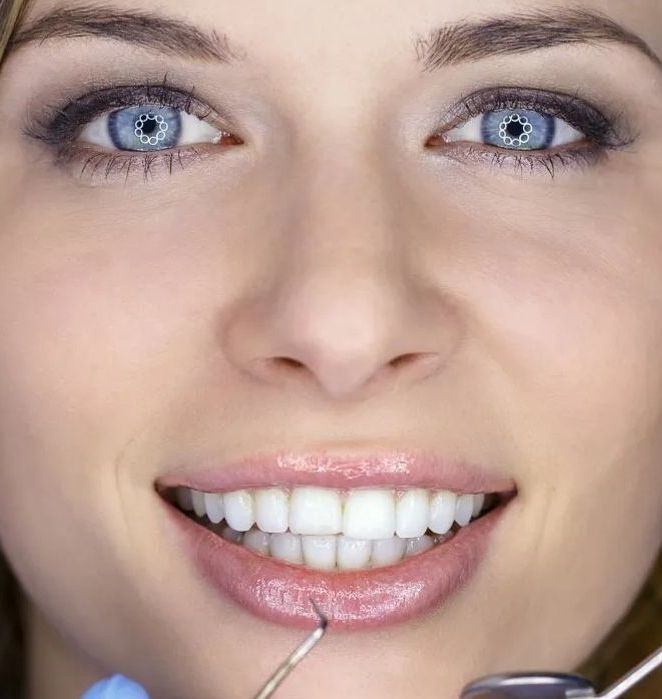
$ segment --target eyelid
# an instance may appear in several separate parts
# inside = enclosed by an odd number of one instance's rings
[[[99,116],[114,110],[141,104],[158,104],[174,108],[195,116],[207,122],[224,133],[230,133],[243,142],[243,137],[234,121],[228,114],[213,108],[194,95],[194,89],[184,90],[164,83],[156,84],[119,85],[93,90],[72,99],[62,106],[46,108],[40,117],[32,117],[24,130],[27,135],[55,147],[65,147],[69,143],[73,142],[87,124]]]
[[[485,112],[503,109],[527,109],[544,113],[562,119],[578,130],[582,131],[589,140],[602,145],[616,147],[626,145],[634,140],[634,136],[621,117],[613,113],[605,113],[577,95],[527,87],[505,87],[501,86],[482,89],[464,96],[441,116],[432,132],[437,136]]]

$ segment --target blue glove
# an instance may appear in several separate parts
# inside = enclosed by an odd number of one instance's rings
[[[142,686],[118,673],[112,676],[96,683],[91,687],[82,695],[81,699],[149,699],[149,696]]]

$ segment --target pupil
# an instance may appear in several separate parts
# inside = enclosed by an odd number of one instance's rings
[[[156,118],[150,117],[143,123],[142,127],[143,133],[146,135],[152,134],[157,126]]]
[[[509,135],[514,138],[518,138],[524,133],[523,124],[519,122],[511,122],[507,125],[506,130]]]

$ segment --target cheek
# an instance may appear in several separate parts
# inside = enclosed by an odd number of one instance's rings
[[[171,263],[169,267],[118,237],[114,245],[83,242],[91,230],[103,240],[107,233],[89,221],[77,231],[57,226],[44,230],[43,220],[14,228],[11,238],[3,241],[3,266],[13,272],[0,278],[0,374],[2,419],[0,423],[0,508],[5,527],[16,521],[28,527],[44,521],[74,521],[76,511],[90,517],[84,501],[91,491],[112,488],[112,465],[127,442],[153,409],[165,348],[179,352],[172,335],[183,310],[171,284],[166,283],[162,276],[178,277]]]
[[[455,188],[449,190],[434,170],[423,178],[413,170],[407,173],[397,209],[398,228],[419,234],[417,272],[436,286],[447,288],[464,316],[467,337],[479,358],[482,373],[463,377],[469,386],[478,381],[489,405],[498,406],[495,421],[512,432],[513,459],[521,476],[521,495],[541,512],[558,504],[557,521],[565,536],[564,522],[588,512],[597,515],[611,537],[628,524],[633,512],[642,510],[642,525],[647,537],[660,519],[662,436],[662,246],[655,223],[662,213],[658,198],[638,181],[636,163],[589,176],[585,172],[559,173],[555,181],[544,175],[519,177],[492,170],[472,170],[470,179],[460,167]],[[562,517],[564,507],[572,516]]]
[[[533,236],[523,234],[518,259],[494,251],[499,278],[490,289],[484,289],[482,310],[487,342],[503,373],[500,384],[517,431],[517,443],[528,474],[531,497],[549,501],[549,519],[557,523],[559,546],[563,537],[576,538],[576,527],[584,523],[587,547],[598,525],[606,543],[640,535],[650,542],[661,516],[662,481],[659,464],[662,452],[662,304],[660,276],[662,257],[651,243],[650,222],[654,218],[624,222],[612,206],[588,201],[567,207],[564,222],[552,216],[539,219]],[[523,212],[518,220],[534,222]],[[635,511],[639,517],[633,527],[631,520]],[[513,238],[509,232],[502,240]]]
[[[527,601],[512,613],[529,632],[525,641],[536,649],[547,647],[549,638],[572,638],[564,648],[569,666],[583,656],[628,607],[649,570],[662,540],[662,343],[662,261],[651,223],[660,217],[643,205],[641,218],[624,221],[612,205],[591,201],[563,208],[564,216],[540,215],[531,206],[514,206],[505,224],[471,222],[475,234],[461,249],[473,283],[465,281],[467,306],[476,310],[472,320],[475,340],[492,368],[482,387],[505,416],[511,433],[520,489],[511,560],[528,561],[522,568],[503,567],[503,578],[512,589],[529,591]]]
[[[0,256],[4,272],[0,277],[0,374],[2,419],[0,423],[0,510],[21,509],[21,519],[29,518],[31,491],[46,499],[51,491],[68,481],[79,489],[110,481],[113,474],[109,466],[132,437],[149,422],[159,423],[155,413],[173,411],[218,372],[217,314],[251,271],[250,264],[263,270],[274,257],[272,243],[262,233],[264,207],[247,206],[242,197],[212,199],[192,190],[182,178],[179,188],[151,187],[148,196],[138,187],[119,196],[117,191],[67,188],[60,185],[38,187],[45,208],[35,207],[24,197],[14,202],[6,230],[0,236]],[[247,254],[245,230],[250,230],[257,240]],[[44,210],[62,212],[59,217],[46,218]]]

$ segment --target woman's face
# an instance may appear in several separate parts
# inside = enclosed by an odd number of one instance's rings
[[[649,570],[662,539],[662,229],[662,63],[662,7],[657,0],[588,0],[576,3],[445,0],[335,2],[189,1],[118,0],[85,4],[35,0],[23,21],[23,38],[0,72],[0,406],[0,541],[30,599],[59,632],[77,664],[132,675],[160,699],[249,697],[311,626],[300,595],[315,588],[332,623],[328,636],[287,682],[287,697],[386,697],[456,699],[464,683],[489,671],[572,668],[586,656],[628,607]],[[356,498],[355,520],[370,523],[392,505],[356,497],[357,487],[401,492],[422,485],[424,500],[443,488],[455,493],[517,490],[516,497],[431,549],[395,564],[342,572],[295,567],[204,530],[174,510],[166,484],[222,492],[277,484],[290,498],[302,484],[336,487],[340,498]],[[421,471],[409,452],[461,463]],[[304,503],[319,521],[332,488]],[[256,455],[268,466],[235,466]],[[345,456],[344,466],[318,458]]]

